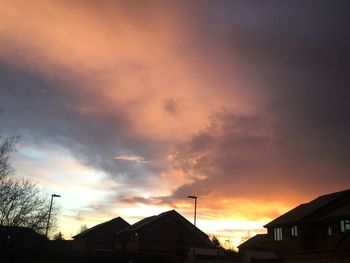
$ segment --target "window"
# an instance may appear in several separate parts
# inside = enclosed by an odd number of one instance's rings
[[[327,226],[326,231],[326,236],[330,237],[333,236],[333,227],[331,226]]]
[[[283,240],[282,239],[282,229],[281,227],[279,228],[275,228],[274,231],[274,240],[277,241]]]
[[[346,220],[341,220],[341,232],[343,232],[350,231],[350,219],[344,219]]]
[[[291,229],[291,237],[297,237],[298,235],[298,228],[295,224],[295,226],[292,226]]]

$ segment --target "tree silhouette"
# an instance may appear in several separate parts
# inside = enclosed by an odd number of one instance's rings
[[[10,157],[10,154],[14,151],[17,138],[18,137],[4,137],[0,135],[0,181],[4,180],[7,176],[13,172],[13,170],[11,166],[9,161]]]
[[[214,246],[218,248],[222,247],[222,246],[218,238],[214,235],[212,235],[211,240]]]
[[[77,234],[79,234],[85,232],[88,228],[86,224],[82,224],[79,228],[79,231],[78,229]]]
[[[60,232],[56,233],[53,237],[53,240],[64,240],[63,234],[59,231]]]
[[[27,179],[17,177],[13,174],[14,170],[10,164],[10,155],[15,149],[17,137],[4,137],[0,135],[0,225],[4,226],[21,227],[27,227],[40,233],[44,233],[48,217],[49,202],[48,198],[41,194],[37,187]],[[56,207],[51,214],[52,219],[49,228],[52,228],[55,224],[58,211]]]

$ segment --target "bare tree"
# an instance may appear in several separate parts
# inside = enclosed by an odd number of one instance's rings
[[[40,233],[44,233],[48,217],[48,208],[49,202],[46,197],[42,196],[36,186],[25,179],[14,179],[6,179],[1,182],[0,189],[0,225],[13,226],[23,226],[28,227]],[[56,210],[51,214],[52,218],[55,218]],[[51,228],[54,223],[53,219],[51,224]]]
[[[63,234],[62,235],[61,231],[60,231],[53,236],[53,240],[65,240]]]
[[[14,149],[16,141],[15,137],[2,138],[0,142],[0,225],[19,227],[19,226],[28,227],[40,233],[44,233],[45,232],[48,216],[49,202],[48,198],[41,194],[37,187],[27,179],[19,178],[11,174],[13,170],[10,164],[10,155]],[[55,207],[52,211],[50,224],[49,228],[53,228],[56,222],[57,210]]]
[[[17,138],[18,137],[4,137],[0,135],[0,181],[4,179],[10,174],[14,171],[13,170],[11,166],[9,161],[10,157],[10,154],[14,151]]]
[[[212,235],[211,238],[211,240],[214,246],[218,248],[222,247],[222,246],[218,238],[216,237],[218,236]]]
[[[79,228],[77,232],[77,234],[79,234],[85,232],[87,229],[88,231],[88,228],[86,224],[82,224]]]

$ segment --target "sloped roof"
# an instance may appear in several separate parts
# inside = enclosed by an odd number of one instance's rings
[[[149,216],[151,217],[147,217],[121,230],[120,232],[131,231],[135,231],[154,221],[158,216]]]
[[[332,203],[345,195],[350,195],[350,189],[342,191],[333,193],[321,196],[313,200],[308,203],[302,204],[284,214],[265,225],[264,227],[270,227],[276,225],[281,225],[290,223],[297,222],[305,218],[326,207]]]
[[[48,240],[46,236],[42,235],[31,229],[27,227],[4,226],[0,226],[0,237],[11,237],[9,241],[10,241],[13,247],[20,248],[41,249],[48,244]]]
[[[200,238],[206,243],[210,246],[212,246],[212,244],[207,235],[198,228],[191,223],[185,218],[180,214],[174,210],[170,210],[162,213],[158,215],[145,218],[130,226],[116,233],[118,235],[130,232],[133,232],[145,227],[154,222],[162,219],[166,217],[171,217],[177,221],[179,223],[187,230],[198,236]]]
[[[247,249],[252,250],[270,250],[268,249],[272,247],[272,241],[270,237],[266,234],[257,234],[238,246],[239,250]]]
[[[43,239],[48,240],[46,236],[42,235],[35,231],[27,227],[13,226],[6,226],[0,225],[0,233],[8,233],[16,235],[29,235],[38,237]]]
[[[342,205],[333,210],[325,215],[324,218],[329,218],[340,217],[346,215],[350,215],[350,202],[347,203]]]
[[[115,225],[117,229],[115,230],[122,229],[123,229],[129,226],[130,226],[130,224],[124,220],[124,219],[120,217],[116,217],[116,218],[110,220],[99,224],[92,227],[72,237],[74,238],[88,234],[93,231],[109,224],[113,224]]]

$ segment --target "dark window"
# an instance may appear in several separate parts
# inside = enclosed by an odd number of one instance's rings
[[[295,226],[292,226],[291,229],[291,237],[297,237],[298,235],[298,228],[295,224]]]

